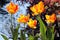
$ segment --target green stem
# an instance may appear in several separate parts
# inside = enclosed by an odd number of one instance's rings
[[[11,27],[13,28],[12,22],[13,24],[13,18],[11,13]]]
[[[11,16],[11,30],[13,38],[13,40],[14,40],[14,31],[13,26],[13,22],[12,13]]]
[[[34,38],[34,30],[32,30],[32,34]]]
[[[26,40],[25,34],[25,30],[23,31],[22,29],[21,32],[20,36],[21,40]],[[24,29],[25,27],[25,22],[24,24]]]
[[[13,36],[13,30],[14,32],[13,27],[13,23],[12,25],[13,21],[12,14],[11,15],[11,31]]]

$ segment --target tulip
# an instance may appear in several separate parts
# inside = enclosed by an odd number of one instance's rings
[[[8,7],[6,7],[8,12],[11,14],[15,14],[18,10],[18,5],[17,5],[12,2],[11,1],[9,5],[6,6]]]
[[[36,29],[37,21],[38,20],[34,20],[30,19],[28,23],[27,23],[30,28],[35,29]]]
[[[54,14],[50,15],[45,15],[46,19],[46,22],[49,23],[54,23],[56,19],[56,15]]]
[[[30,8],[30,9],[33,13],[35,15],[41,14],[44,10],[44,4],[41,0],[39,3],[31,7]]]
[[[22,14],[21,14],[19,18],[16,20],[20,23],[24,23],[28,22],[30,15],[29,14],[26,16]]]

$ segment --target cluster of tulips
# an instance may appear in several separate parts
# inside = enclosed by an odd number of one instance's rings
[[[50,27],[46,27],[46,26],[42,20],[41,17],[42,14],[45,14],[42,12],[45,12],[46,8],[46,6],[45,6],[43,1],[40,1],[40,2],[30,7],[31,13],[32,11],[32,15],[34,18],[34,15],[36,19],[32,19],[30,14],[25,15],[21,14],[20,15],[19,19],[18,17],[17,20],[18,24],[19,23],[17,27],[16,28],[12,28],[14,27],[12,24],[12,20],[11,21],[11,25],[12,39],[14,40],[18,40],[18,31],[20,27],[20,23],[23,23],[28,25],[26,26],[32,29],[32,31],[33,35],[29,34],[28,36],[28,40],[38,40],[38,38],[41,38],[41,40],[54,40],[54,34],[55,36],[54,27],[55,29],[54,25],[53,25]],[[6,6],[7,11],[10,15],[11,13],[11,20],[12,18],[12,16],[19,10],[19,6],[17,5],[12,2],[10,2],[9,5]],[[45,16],[45,20],[44,21],[48,24],[52,24],[56,21],[56,14],[54,12],[50,15],[46,14]],[[23,32],[21,29],[20,36],[20,40],[26,40],[26,35],[25,37],[26,31],[24,30]],[[34,35],[34,31],[37,27],[37,24],[39,24],[39,30],[40,32],[38,34]],[[6,36],[2,35],[5,40],[9,40]]]

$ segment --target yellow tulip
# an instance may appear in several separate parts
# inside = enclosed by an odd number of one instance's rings
[[[30,15],[29,14],[26,16],[22,14],[21,14],[19,18],[16,20],[20,23],[24,23],[28,22]]]
[[[44,9],[44,4],[41,0],[39,3],[31,7],[30,8],[30,9],[33,13],[33,15],[37,15],[42,13],[43,12],[45,8]]]
[[[34,20],[30,19],[28,23],[27,23],[30,28],[35,29],[36,29],[37,21],[38,20]]]
[[[50,23],[54,23],[56,19],[56,15],[54,14],[50,15],[45,15],[46,19],[46,22]]]
[[[38,6],[39,13],[42,13],[43,12],[45,8],[44,7],[44,3],[41,1],[37,4]]]
[[[18,10],[18,5],[17,5],[12,2],[10,2],[10,4],[6,6],[7,11],[11,14],[15,14]]]

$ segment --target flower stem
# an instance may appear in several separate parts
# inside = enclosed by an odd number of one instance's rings
[[[34,30],[32,30],[32,34],[34,38]]]
[[[12,17],[12,13],[11,16],[11,30],[13,38],[14,40],[14,31],[12,23],[13,23]]]
[[[13,24],[13,19],[12,21],[13,17],[12,19],[12,13],[11,15],[11,27],[13,27],[12,22]]]

